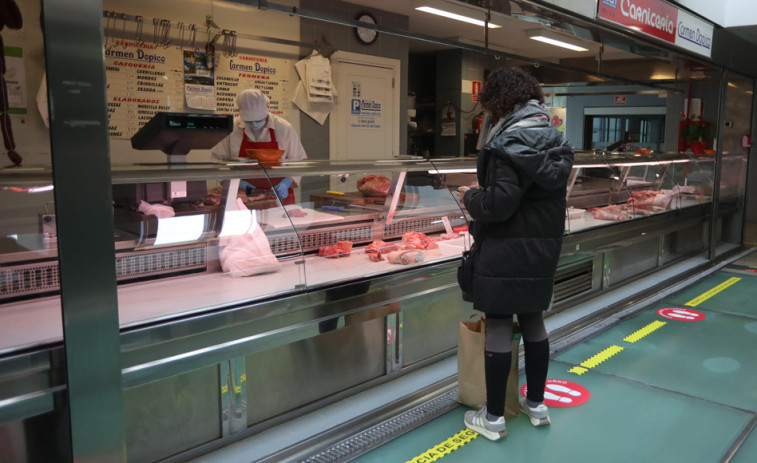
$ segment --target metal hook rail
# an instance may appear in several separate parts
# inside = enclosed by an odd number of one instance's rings
[[[181,22],[173,23],[169,19],[151,18],[153,25],[153,43],[155,47],[167,48],[173,43],[178,49],[188,48],[196,51],[200,49],[197,40],[197,31],[204,29],[208,34],[208,43],[214,45],[220,41],[220,51],[227,57],[238,55],[237,42],[239,38],[255,41],[298,47],[317,51],[327,57],[334,51],[332,46],[324,40],[323,44],[317,42],[311,43],[242,33],[232,30],[220,28],[208,14],[205,27]],[[128,14],[104,10],[105,48],[113,48],[117,43],[117,39],[123,41],[119,44],[126,47],[125,41],[130,39],[140,44],[145,43],[143,28],[145,20],[143,16]],[[130,21],[136,23],[133,33],[127,30],[127,25]],[[170,37],[176,30],[176,40],[172,41]]]

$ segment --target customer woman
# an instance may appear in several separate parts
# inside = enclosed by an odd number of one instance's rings
[[[544,392],[549,360],[549,343],[542,316],[551,304],[555,272],[561,248],[566,208],[566,186],[573,162],[573,151],[559,130],[551,126],[549,114],[543,106],[544,98],[538,80],[518,67],[504,67],[495,70],[487,77],[478,98],[494,122],[489,138],[477,160],[478,187],[460,189],[461,198],[472,218],[471,233],[475,241],[473,291],[474,309],[486,313],[485,370],[487,401],[482,410],[466,412],[464,420],[466,426],[491,440],[497,440],[507,435],[504,417],[507,378],[511,361],[511,340],[514,314],[522,331],[525,352],[527,395],[520,400],[521,411],[529,416],[534,426],[550,425],[548,409],[544,404]]]

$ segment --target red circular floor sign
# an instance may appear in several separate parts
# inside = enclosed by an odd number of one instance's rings
[[[657,310],[657,314],[662,317],[674,320],[685,321],[700,321],[705,319],[707,317],[702,313],[695,310],[683,308],[662,308]]]
[[[547,379],[544,396],[544,403],[549,407],[572,407],[580,405],[588,401],[590,397],[590,392],[586,388],[579,384],[564,380],[554,379]],[[521,387],[520,393],[525,397],[527,390],[527,383]]]

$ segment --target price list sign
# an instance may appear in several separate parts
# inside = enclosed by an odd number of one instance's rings
[[[225,114],[237,114],[236,95],[241,91],[247,89],[258,89],[269,98],[269,112],[285,119],[289,118],[291,105],[289,96],[290,74],[290,65],[289,60],[253,55],[240,54],[232,57],[222,57],[216,71],[215,87],[216,91],[217,112]]]
[[[167,111],[182,112],[184,107],[184,81],[181,50],[174,48],[155,47],[153,43],[141,43],[134,41],[116,41],[110,48],[105,49],[109,128],[110,138],[129,139],[159,111]]]

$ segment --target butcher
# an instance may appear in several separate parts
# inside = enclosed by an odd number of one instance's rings
[[[216,145],[211,152],[214,158],[224,160],[249,157],[247,153],[247,149],[279,149],[284,151],[281,160],[299,160],[306,159],[307,155],[296,132],[289,122],[269,112],[269,98],[260,91],[253,89],[245,89],[237,95],[236,102],[239,109],[239,116],[235,119],[232,133]],[[270,178],[270,183],[281,202],[286,205],[295,203],[293,189],[300,181],[299,177]],[[269,183],[268,179],[249,179],[242,182],[242,186],[250,193],[255,189],[269,189]]]

